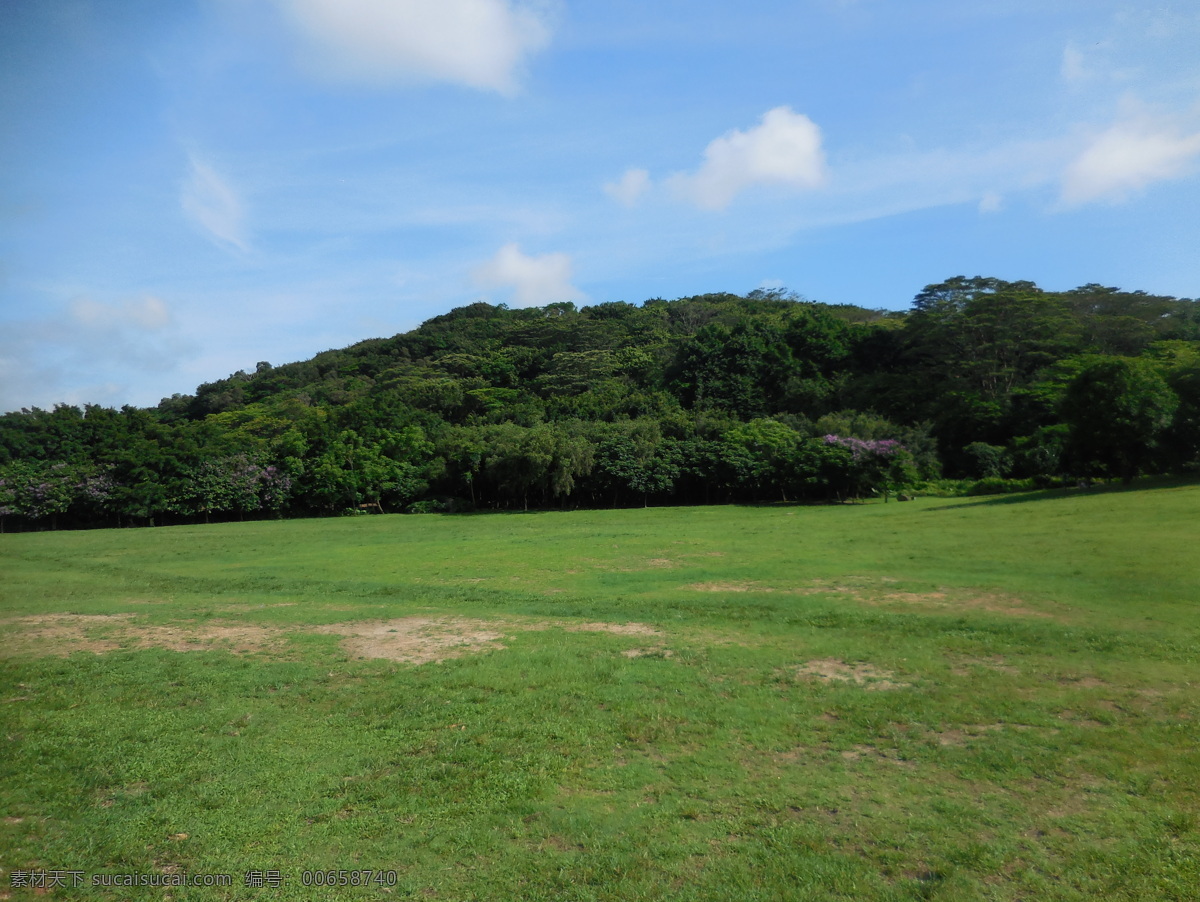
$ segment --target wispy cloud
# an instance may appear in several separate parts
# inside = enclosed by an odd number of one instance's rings
[[[221,245],[247,252],[248,244],[245,233],[245,214],[241,199],[231,186],[206,162],[192,156],[189,160],[189,172],[182,186],[180,200],[183,213]]]
[[[988,191],[981,197],[978,206],[979,213],[993,213],[998,212],[1003,209],[1003,198],[999,193]]]
[[[1068,83],[1078,83],[1087,79],[1089,75],[1082,52],[1072,44],[1068,44],[1063,50],[1060,73],[1064,81]]]
[[[623,206],[630,207],[634,206],[651,186],[650,176],[647,170],[632,168],[626,171],[619,180],[605,184],[604,189],[607,194]]]
[[[586,296],[570,283],[572,276],[572,264],[569,256],[563,253],[552,253],[534,257],[524,254],[515,242],[502,247],[491,260],[476,268],[473,273],[476,284],[488,288],[512,288],[514,306],[520,307],[539,306],[555,302],[584,300]]]
[[[1200,152],[1200,133],[1185,134],[1178,123],[1140,117],[1115,124],[1095,138],[1067,167],[1063,177],[1061,200],[1067,207],[1102,201],[1117,202],[1125,200],[1154,183],[1179,178],[1193,171]]]
[[[740,192],[753,186],[774,185],[797,189],[816,188],[825,183],[827,175],[820,128],[805,115],[796,113],[785,105],[766,112],[759,125],[745,132],[735,129],[712,141],[704,151],[704,162],[695,173],[673,175],[668,182],[676,192],[702,208],[719,210],[728,206]]]
[[[0,333],[0,412],[33,406],[48,407],[55,403],[123,403],[130,383],[148,374],[160,375],[175,370],[181,361],[195,353],[194,346],[180,335],[170,308],[160,297],[148,296],[116,303],[105,303],[79,296],[55,315],[8,323]]]
[[[526,57],[547,45],[551,31],[541,4],[540,9],[507,0],[281,0],[276,0],[290,21],[318,54],[316,63],[328,76],[378,85],[417,80],[444,81],[507,94],[515,93]]]

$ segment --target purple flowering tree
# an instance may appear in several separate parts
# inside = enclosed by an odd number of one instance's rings
[[[207,522],[212,513],[236,513],[243,515],[249,512],[281,509],[289,498],[292,484],[291,477],[274,465],[268,465],[244,452],[224,457],[205,461],[184,479],[182,491],[172,502],[172,509],[179,513],[191,515],[203,514]]]
[[[881,494],[887,503],[891,494],[901,489],[915,478],[916,472],[911,453],[898,441],[890,439],[865,440],[854,437],[829,434],[822,439],[826,445],[839,447],[850,451],[850,463],[847,473],[850,497],[858,497],[870,493]]]
[[[92,515],[99,512],[111,493],[113,485],[111,478],[88,463],[72,464],[59,461],[23,461],[9,464],[0,470],[0,528],[8,517],[20,517],[32,521],[49,521],[52,528],[56,526],[58,517],[70,511],[77,514]]]
[[[6,470],[4,474],[0,474],[0,533],[4,532],[4,525],[7,518],[17,515],[16,498],[13,480]]]

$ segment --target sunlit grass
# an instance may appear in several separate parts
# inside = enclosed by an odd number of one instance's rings
[[[0,536],[0,591],[8,639],[3,664],[0,841],[4,887],[17,900],[35,893],[7,887],[12,868],[152,873],[233,873],[232,889],[171,888],[172,899],[1019,899],[1193,899],[1200,879],[1197,659],[1200,646],[1200,486],[1167,485],[1141,490],[829,507],[698,508],[507,515],[387,517]],[[358,658],[320,626],[416,616],[490,622],[502,638],[435,664]],[[207,651],[140,647],[138,637],[213,632],[252,627],[272,641],[240,655],[216,640]],[[300,873],[321,868],[396,870],[396,887],[303,887]],[[50,614],[129,615],[38,634],[32,619]],[[244,888],[245,871],[275,869],[289,877],[282,888]],[[164,890],[85,889],[80,898],[162,898]],[[641,624],[640,632],[578,631],[585,623]],[[71,649],[71,643],[107,642],[105,654]]]

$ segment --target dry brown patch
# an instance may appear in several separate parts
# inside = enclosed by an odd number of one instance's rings
[[[648,559],[648,565],[652,567],[663,568],[672,568],[676,566],[675,562],[669,559],[663,558]]]
[[[1109,687],[1107,686],[1111,685],[1100,679],[1089,676],[1083,677],[1065,677],[1060,679],[1061,683],[1068,685],[1073,688],[1083,688],[1088,689]]]
[[[774,752],[771,756],[776,763],[789,764],[798,761],[803,757],[807,757],[809,750],[801,746],[797,746],[789,750]]]
[[[1011,616],[1023,616],[1053,618],[1049,613],[1029,608],[1021,599],[998,593],[986,593],[952,592],[948,590],[922,593],[904,592],[891,592],[880,594],[859,593],[858,600],[868,604],[890,604],[960,610],[966,609],[983,611]]]
[[[980,737],[987,733],[1004,730],[1005,724],[989,724],[965,725],[961,727],[943,730],[933,731],[933,735],[940,746],[947,747],[955,747],[964,745],[969,741]]]
[[[694,583],[683,587],[695,591],[720,592],[783,592],[799,595],[843,595],[863,604],[908,606],[941,609],[968,609],[1013,616],[1041,617],[1055,619],[1055,615],[1031,608],[1021,599],[998,592],[974,592],[969,590],[941,588],[927,592],[896,592],[891,586],[899,580],[893,578],[847,576],[836,582],[814,579],[806,584],[789,587],[763,585],[754,581],[721,581]]]
[[[504,631],[560,629],[575,632],[604,632],[616,635],[658,637],[664,635],[653,627],[639,622],[495,621],[448,617],[415,616],[384,621],[354,621],[318,626],[265,626],[225,621],[208,621],[167,625],[141,625],[131,622],[133,614],[95,615],[45,614],[0,622],[7,635],[5,647],[10,653],[65,656],[80,650],[99,654],[124,649],[164,648],[179,652],[221,649],[238,653],[258,652],[281,646],[287,632],[312,632],[342,636],[342,646],[354,657],[387,659],[423,664],[499,647]],[[661,647],[640,650],[639,654],[671,654]]]
[[[646,624],[637,622],[618,623],[598,622],[587,622],[579,624],[573,624],[558,622],[548,622],[547,626],[560,626],[567,631],[590,632],[605,632],[620,635],[661,636],[662,632]]]
[[[1063,711],[1058,714],[1059,719],[1066,721],[1075,726],[1090,729],[1104,728],[1106,725],[1100,721],[1080,715],[1079,713],[1072,711]]]
[[[1007,659],[1003,655],[979,656],[964,656],[956,659],[956,665],[950,669],[955,676],[966,676],[972,674],[968,667],[979,667],[998,672],[1013,674],[1020,674],[1020,669],[1007,663]]]
[[[864,663],[850,665],[839,659],[830,658],[810,661],[796,668],[796,674],[802,678],[813,678],[826,683],[839,682],[856,684],[869,691],[882,691],[906,687],[910,684],[893,680],[895,673]]]
[[[753,582],[705,582],[690,584],[686,588],[697,591],[714,592],[774,592],[773,588],[760,585]]]
[[[848,750],[843,750],[840,754],[844,761],[853,761],[868,759],[885,760],[902,767],[915,767],[914,762],[901,758],[896,750],[866,745],[856,745]]]
[[[562,852],[573,852],[582,851],[586,848],[582,844],[573,842],[559,835],[551,835],[542,839],[538,846],[543,851],[551,850]]]
[[[217,605],[224,611],[263,611],[264,608],[292,608],[296,606],[296,602],[292,601],[279,601],[275,602],[270,605],[253,605],[249,602],[241,601],[228,602],[228,605]]]
[[[624,650],[621,654],[625,657],[632,659],[642,657],[656,657],[669,658],[673,656],[673,651],[660,646],[645,648],[647,647],[641,647]]]
[[[148,627],[123,637],[123,646],[130,644],[139,648],[164,648],[179,652],[201,651],[219,648],[241,654],[265,651],[281,641],[280,630],[244,624],[206,623],[195,627]]]
[[[89,651],[101,653],[118,649],[122,645],[112,635],[114,629],[132,618],[133,614],[85,615],[61,613],[30,616],[5,621],[2,626],[6,634],[5,648],[10,652],[40,655],[66,656],[75,651]]]
[[[8,632],[6,647],[11,651],[42,656],[66,656],[79,651],[101,654],[126,649],[163,648],[179,652],[204,651],[220,649],[237,653],[248,653],[268,650],[282,642],[283,629],[242,623],[209,621],[167,626],[133,624],[131,614],[96,615],[50,614],[16,619],[4,624]]]
[[[344,636],[342,646],[355,657],[396,660],[420,664],[462,656],[470,652],[502,647],[495,643],[502,637],[493,624],[484,621],[459,618],[408,617],[386,621],[338,623],[314,628],[314,632]]]
[[[941,604],[946,597],[946,593],[942,592],[921,593],[899,592],[894,593],[890,593],[880,596],[881,601],[917,604],[926,603]]]

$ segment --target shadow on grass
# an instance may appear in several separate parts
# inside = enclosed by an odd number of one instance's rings
[[[1071,498],[1163,490],[1200,486],[1200,477],[1148,477],[1138,480],[1128,486],[1118,483],[1067,488],[1051,489],[992,496],[974,496],[959,503],[945,505],[930,509],[926,513],[956,510],[969,507],[1024,504],[1031,502],[1049,501]]]

